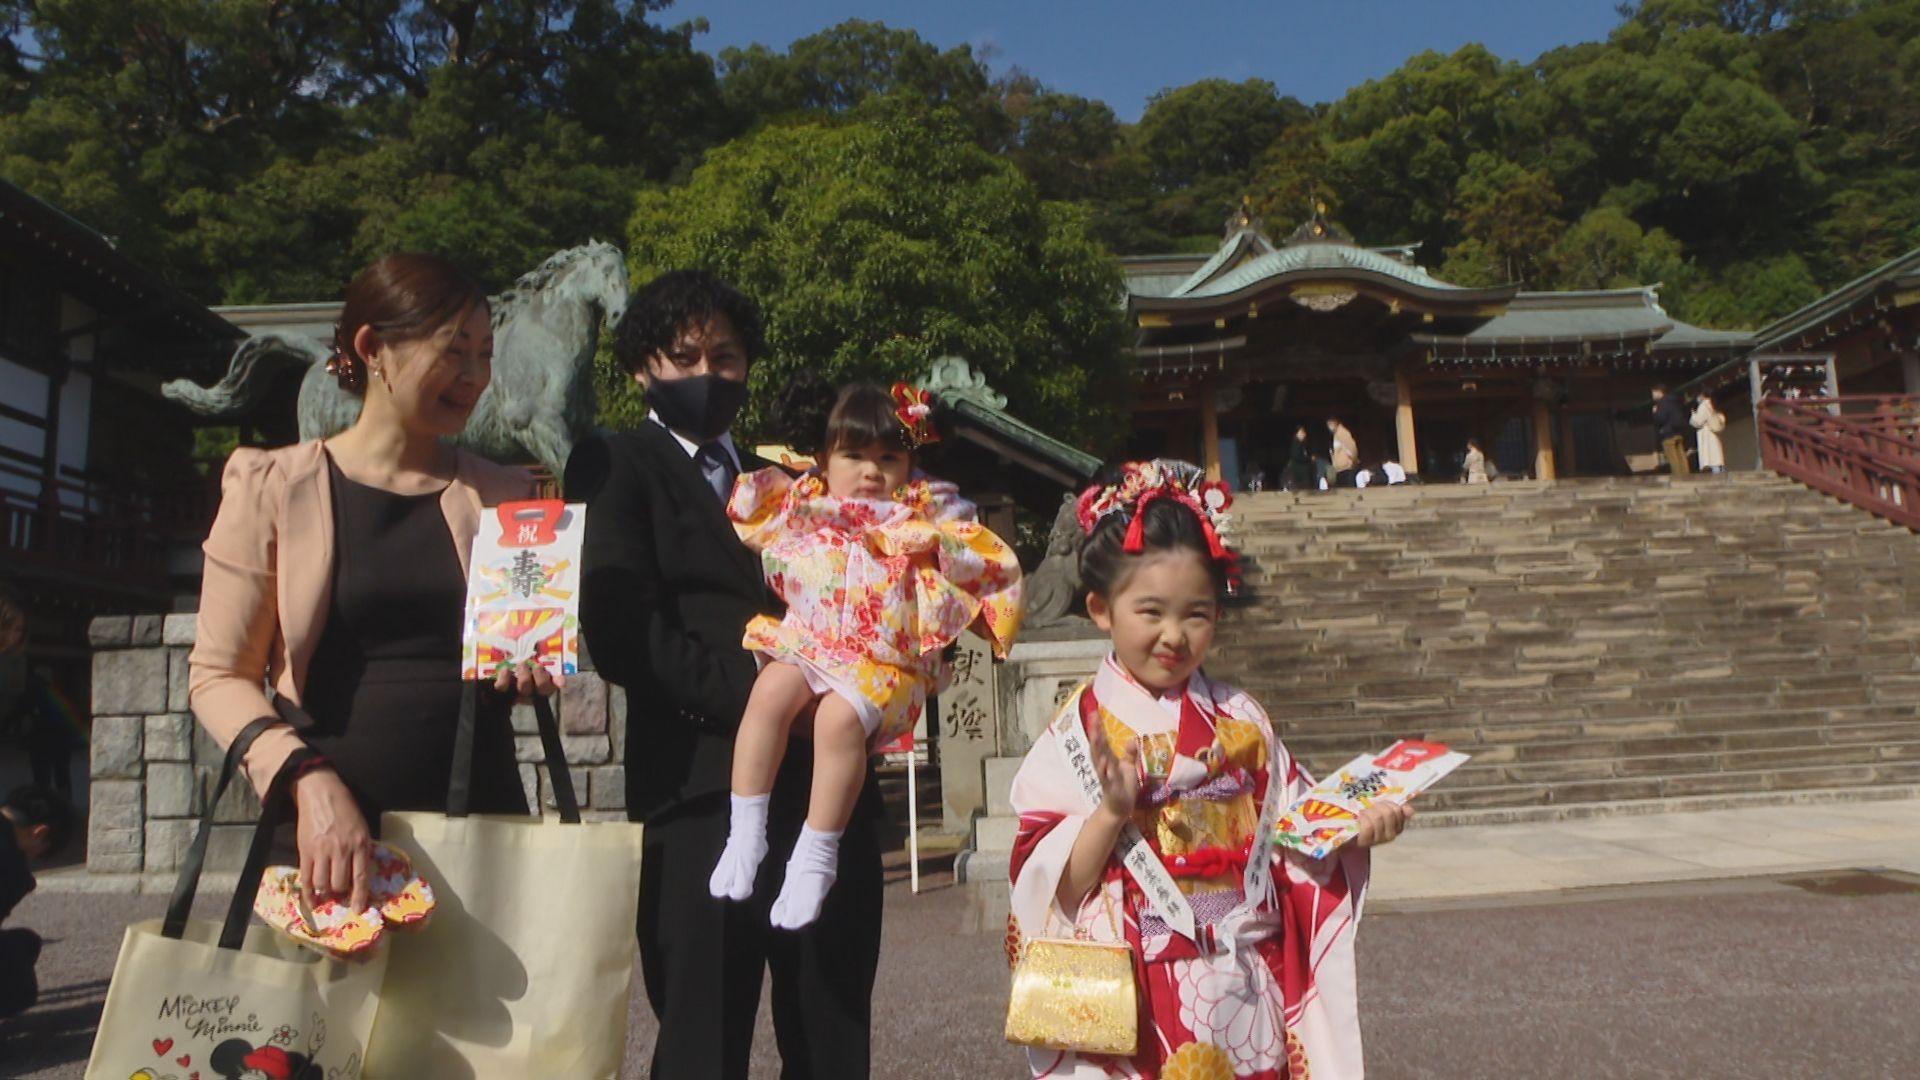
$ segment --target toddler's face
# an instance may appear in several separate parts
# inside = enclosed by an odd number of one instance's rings
[[[1110,635],[1118,660],[1144,687],[1161,692],[1178,689],[1203,662],[1214,635],[1220,608],[1214,581],[1203,558],[1193,551],[1178,550],[1143,554],[1111,598],[1090,594],[1087,601],[1088,614],[1099,628]]]
[[[907,452],[877,441],[867,447],[838,447],[828,455],[824,475],[829,494],[839,498],[885,499],[907,482],[911,471],[911,457]]]

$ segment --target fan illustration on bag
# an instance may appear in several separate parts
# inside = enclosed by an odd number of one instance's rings
[[[463,642],[463,678],[488,679],[502,666],[534,661],[556,675],[574,674],[578,668],[578,619],[579,571],[585,507],[554,500],[532,500],[502,504],[482,520],[471,551]]]

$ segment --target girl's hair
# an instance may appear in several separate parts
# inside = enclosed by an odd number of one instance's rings
[[[1126,583],[1139,561],[1153,554],[1177,551],[1189,551],[1206,565],[1218,599],[1229,595],[1230,567],[1214,558],[1199,515],[1189,506],[1171,499],[1157,499],[1147,505],[1142,529],[1143,549],[1138,555],[1124,551],[1125,536],[1134,513],[1112,513],[1100,519],[1080,550],[1079,567],[1082,584],[1089,591],[1110,600]],[[1109,470],[1096,482],[1104,484],[1118,482],[1117,471]]]
[[[890,391],[877,385],[861,383],[849,385],[840,391],[828,415],[819,453],[823,458],[839,449],[867,447],[876,443],[910,454],[914,452]]]
[[[368,359],[358,353],[353,341],[362,327],[372,327],[386,342],[395,343],[427,338],[455,320],[463,317],[476,305],[488,305],[485,290],[471,277],[445,258],[428,254],[404,253],[384,256],[365,268],[348,286],[339,321],[335,328],[328,369],[347,391],[358,396],[365,391]]]

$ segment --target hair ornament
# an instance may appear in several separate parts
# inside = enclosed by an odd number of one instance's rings
[[[891,393],[895,406],[895,413],[905,431],[907,442],[916,449],[922,446],[940,441],[940,436],[932,421],[933,399],[931,392],[923,389],[917,389],[903,381],[892,384]]]
[[[1191,509],[1199,519],[1212,558],[1228,567],[1229,594],[1239,593],[1238,558],[1221,539],[1231,522],[1228,512],[1234,500],[1224,481],[1207,479],[1203,470],[1189,463],[1170,459],[1125,463],[1117,483],[1090,486],[1080,495],[1076,513],[1082,531],[1090,536],[1103,519],[1119,513],[1129,521],[1121,548],[1129,554],[1140,554],[1144,549],[1144,523],[1147,509],[1156,501],[1171,500]]]
[[[325,372],[339,382],[343,389],[353,392],[361,390],[365,385],[366,365],[339,341],[339,328],[336,327],[334,338],[325,362]]]

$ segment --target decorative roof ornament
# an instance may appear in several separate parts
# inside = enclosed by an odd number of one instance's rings
[[[1252,209],[1251,195],[1243,193],[1239,205],[1230,213],[1224,225],[1224,236],[1229,239],[1240,233],[1249,232],[1264,235],[1264,222]]]
[[[1293,246],[1301,244],[1323,243],[1353,245],[1355,241],[1352,235],[1327,217],[1327,207],[1324,201],[1316,199],[1313,204],[1313,214],[1289,236],[1284,246]]]
[[[920,384],[922,389],[943,399],[956,400],[969,400],[995,410],[1004,410],[1008,403],[1007,397],[989,386],[984,375],[971,367],[967,360],[959,356],[947,355],[935,359]]]

